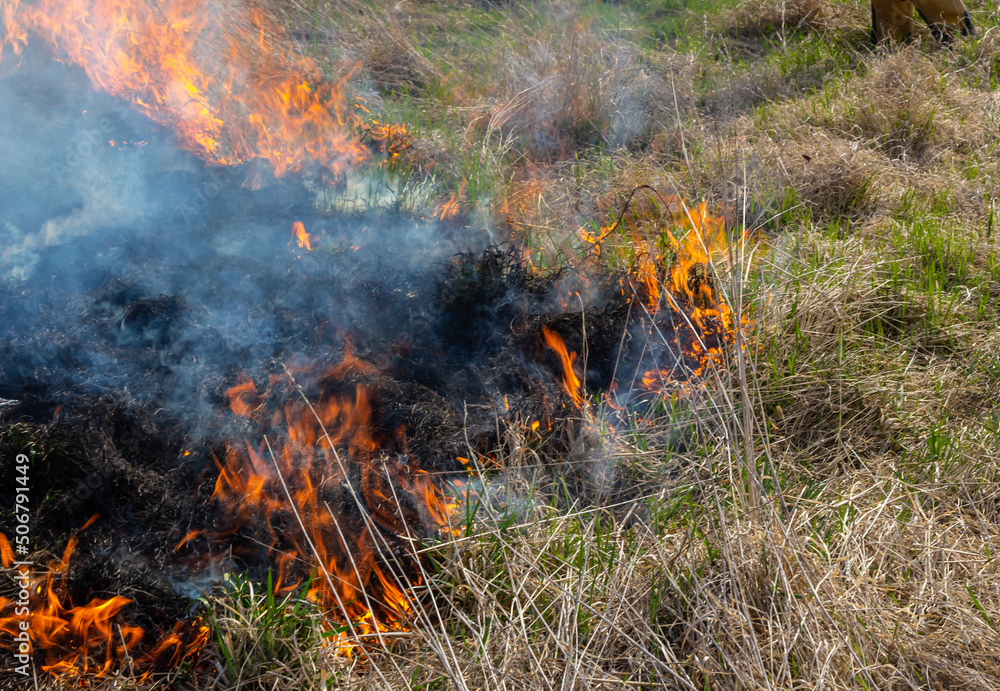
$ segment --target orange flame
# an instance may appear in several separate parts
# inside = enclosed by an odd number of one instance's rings
[[[461,183],[457,192],[452,193],[447,201],[437,206],[434,210],[434,215],[442,221],[456,217],[459,213],[461,206],[461,200],[464,198],[466,183],[464,179]]]
[[[575,353],[569,353],[561,337],[546,327],[542,325],[542,333],[547,346],[556,352],[559,356],[564,370],[563,389],[571,398],[578,408],[582,408],[584,399],[580,391],[581,387],[581,382],[574,370]]]
[[[34,34],[58,56],[82,67],[97,88],[124,99],[153,120],[174,129],[182,146],[212,163],[228,165],[258,159],[268,161],[277,176],[299,171],[311,160],[335,175],[367,154],[352,128],[354,113],[347,107],[342,85],[324,81],[318,64],[294,52],[282,29],[256,9],[245,14],[236,3],[204,0],[175,0],[155,3],[138,0],[11,0],[4,5],[3,20],[6,30],[4,42],[20,52]]]
[[[308,251],[312,251],[312,239],[310,234],[306,230],[303,223],[299,221],[295,221],[292,226],[292,233],[293,239],[295,239],[299,248],[304,248]]]
[[[8,568],[14,563],[14,554],[10,544],[6,536],[2,533],[0,533],[0,563],[2,563],[3,567]]]
[[[455,194],[452,194],[449,200],[441,207],[440,220],[445,220],[453,217],[457,215],[459,210],[459,205]]]
[[[71,557],[78,543],[77,534],[97,520],[96,514],[68,541],[61,560],[39,576],[31,574],[28,566],[17,566],[20,594],[13,599],[0,597],[0,646],[30,657],[40,652],[44,660],[39,669],[64,680],[103,675],[127,661],[142,680],[148,678],[165,661],[174,666],[201,650],[207,640],[208,627],[198,626],[193,636],[185,634],[183,622],[179,622],[171,633],[166,635],[151,652],[140,654],[138,649],[145,635],[143,629],[123,622],[122,610],[133,601],[117,595],[107,599],[93,598],[85,605],[74,605],[62,592],[66,585]]]
[[[333,641],[338,651],[349,656],[359,637],[407,629],[412,612],[412,589],[420,583],[419,574],[407,572],[400,559],[385,559],[393,535],[402,537],[403,549],[409,549],[413,534],[430,525],[448,531],[459,504],[445,495],[429,474],[416,468],[406,452],[403,428],[386,438],[372,430],[372,405],[368,386],[355,380],[372,376],[377,370],[347,351],[342,362],[326,369],[307,367],[289,368],[284,375],[272,376],[269,390],[261,395],[246,374],[227,392],[234,413],[257,420],[265,434],[261,446],[230,445],[224,461],[216,461],[219,472],[212,497],[232,516],[232,528],[222,532],[203,531],[185,536],[178,549],[201,536],[213,541],[241,530],[256,530],[254,541],[264,544],[277,569],[275,590],[284,593],[298,586],[306,575],[313,576],[308,597],[348,628]],[[285,393],[296,394],[300,383],[322,393],[315,404],[294,398],[282,400]]]
[[[690,210],[685,206],[683,220],[690,229],[682,242],[678,242],[670,235],[677,256],[670,269],[670,287],[674,295],[685,296],[693,308],[691,317],[702,331],[706,330],[704,317],[716,317],[721,320],[723,329],[727,331],[731,330],[731,309],[727,301],[714,288],[710,272],[713,263],[729,249],[724,218],[708,214],[707,203],[703,202],[696,209]]]
[[[683,376],[702,377],[710,365],[722,363],[726,347],[736,342],[737,331],[751,326],[745,315],[741,316],[741,323],[736,325],[732,308],[726,297],[716,286],[715,270],[728,264],[730,245],[723,216],[711,213],[706,202],[692,208],[677,196],[658,199],[663,203],[657,210],[655,230],[669,249],[664,249],[644,237],[648,234],[648,224],[627,216],[596,234],[580,229],[579,236],[599,254],[601,246],[621,224],[629,228],[635,258],[630,276],[631,288],[654,320],[667,308],[681,317],[680,324],[674,331],[674,344],[689,366]],[[675,381],[679,372],[666,370],[650,370],[640,377],[642,386],[648,389],[659,389],[668,381]],[[751,236],[744,231],[732,251],[740,256]]]

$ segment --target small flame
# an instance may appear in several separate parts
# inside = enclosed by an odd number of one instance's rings
[[[466,184],[465,180],[463,180],[457,192],[452,193],[449,199],[443,204],[438,206],[434,211],[434,215],[439,217],[441,221],[456,217],[460,210],[460,200],[464,197]]]
[[[583,407],[584,398],[580,391],[581,387],[581,382],[574,370],[575,353],[569,353],[561,337],[543,325],[542,330],[544,339],[548,347],[555,351],[559,356],[564,370],[563,389],[571,398],[578,409]]]
[[[295,239],[299,248],[304,248],[308,251],[312,251],[312,239],[309,233],[307,232],[303,223],[299,221],[295,221],[292,226],[292,233],[293,239]]]
[[[10,544],[6,536],[2,533],[0,533],[0,561],[4,568],[10,568],[14,561],[14,554]]]
[[[457,215],[459,210],[459,205],[455,194],[453,193],[450,198],[442,207],[440,215],[440,220],[445,220],[453,217]]]

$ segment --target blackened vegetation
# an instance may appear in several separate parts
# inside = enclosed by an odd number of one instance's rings
[[[96,513],[101,518],[81,533],[59,596],[66,605],[119,595],[133,599],[122,615],[147,631],[144,648],[183,618],[199,589],[211,587],[225,569],[245,569],[262,581],[272,565],[261,536],[286,544],[296,527],[290,510],[239,522],[211,497],[228,444],[258,446],[268,426],[232,414],[226,392],[244,372],[265,392],[287,364],[336,365],[350,350],[371,368],[335,382],[306,381],[302,391],[311,402],[365,385],[371,403],[370,436],[380,445],[368,465],[353,464],[341,486],[325,488],[323,499],[347,526],[373,514],[398,570],[413,572],[412,550],[400,536],[402,519],[417,537],[434,532],[419,504],[397,481],[375,476],[381,497],[400,496],[395,508],[365,497],[361,474],[392,464],[401,478],[421,470],[444,477],[465,472],[456,457],[490,453],[505,425],[540,420],[551,433],[553,457],[581,452],[557,431],[581,415],[562,390],[563,363],[541,338],[542,325],[562,337],[589,392],[607,392],[664,357],[649,338],[648,315],[626,276],[537,275],[522,262],[517,248],[485,248],[484,234],[455,221],[427,224],[393,211],[348,215],[323,211],[300,181],[271,179],[256,168],[207,169],[122,105],[77,87],[85,77],[73,68],[47,64],[46,69],[0,80],[0,153],[5,155],[0,230],[7,245],[0,261],[0,433],[1,530],[11,536],[11,478],[18,453],[31,461],[32,557],[38,565],[58,561],[69,539]],[[74,103],[60,105],[58,118],[43,100],[68,84],[76,86]],[[298,220],[315,239],[312,252],[297,247],[289,229]],[[271,402],[270,412],[303,395],[290,382]],[[110,139],[148,142],[148,146],[122,147]],[[77,153],[72,166],[62,160],[67,150]],[[291,576],[307,577],[307,564]]]
[[[475,369],[480,379],[468,392],[474,400],[499,392],[516,396],[536,389],[542,381],[548,386],[562,377],[562,367],[556,354],[544,345],[540,335],[543,325],[558,334],[571,352],[587,356],[586,367],[582,362],[578,374],[584,376],[587,390],[594,392],[606,391],[611,387],[616,364],[623,358],[622,372],[631,367],[634,354],[622,343],[631,317],[639,317],[640,311],[631,312],[631,301],[642,296],[635,292],[627,275],[569,276],[565,269],[542,276],[532,273],[521,260],[516,248],[493,248],[481,253],[460,255],[450,267],[438,292],[441,315],[435,326],[445,337],[449,370]],[[576,297],[560,299],[559,294],[567,292],[567,285],[586,286],[590,297],[583,303]],[[449,388],[457,381],[451,377]]]
[[[81,533],[65,595],[75,603],[118,593],[135,601],[126,611],[133,622],[154,632],[182,617],[210,559],[230,550],[236,562],[263,578],[268,566],[265,536],[290,530],[295,520],[290,511],[241,526],[209,499],[218,473],[212,457],[224,457],[226,440],[256,444],[264,430],[236,419],[227,409],[224,389],[236,382],[233,365],[209,368],[216,402],[215,419],[193,427],[172,405],[172,397],[133,391],[151,381],[157,393],[175,378],[171,365],[189,346],[191,316],[206,308],[172,296],[147,296],[134,285],[117,280],[88,294],[80,321],[99,336],[103,358],[135,369],[130,376],[122,375],[120,388],[97,395],[97,387],[71,357],[61,361],[62,386],[54,384],[54,367],[42,366],[39,378],[32,382],[23,368],[29,359],[8,340],[0,395],[18,402],[0,409],[5,460],[28,448],[32,453],[35,511],[34,540],[57,554],[71,534],[97,512],[100,521]],[[497,443],[497,416],[559,423],[579,415],[561,391],[562,363],[539,337],[543,324],[560,335],[571,352],[588,353],[585,372],[588,391],[608,390],[617,364],[619,376],[629,368],[631,335],[626,341],[631,297],[610,279],[586,312],[566,312],[554,296],[554,285],[565,276],[532,276],[512,249],[493,249],[459,255],[441,267],[428,292],[404,293],[370,285],[371,311],[406,315],[406,325],[393,340],[385,328],[358,329],[350,347],[379,373],[345,378],[331,391],[329,381],[306,387],[307,397],[316,402],[365,384],[372,402],[371,435],[380,445],[378,454],[396,464],[438,473],[462,473],[456,457],[489,452]],[[400,516],[416,534],[431,534],[411,496],[397,486],[401,507],[358,506],[362,468],[355,464],[348,475],[355,491],[345,486],[331,488],[324,498],[349,530],[353,526],[363,533],[364,511],[381,517],[382,545],[396,545],[388,553],[405,554]],[[289,358],[298,348],[312,358],[336,364],[346,351],[344,337],[318,319],[309,299],[292,311],[284,300],[269,305],[280,311],[287,330],[275,348]],[[248,359],[241,364],[266,388],[267,374],[281,374],[283,359]],[[214,543],[202,537],[174,550],[185,535],[196,530],[227,537]],[[7,460],[0,470],[3,487],[11,487],[12,464]],[[275,401],[295,401],[300,394],[288,384]],[[498,396],[507,398],[507,408],[497,406]],[[290,282],[288,293],[304,290]]]
[[[127,342],[135,345],[161,348],[169,345],[169,340],[176,330],[175,325],[182,313],[183,302],[174,296],[166,296],[147,298],[134,296],[131,300],[122,295],[117,305],[121,310],[114,324],[118,331],[117,335],[120,342]]]
[[[167,633],[176,632],[182,641],[192,641],[197,632],[187,618],[191,602],[177,595],[171,550],[186,524],[214,519],[205,486],[199,485],[199,468],[178,462],[184,455],[176,430],[164,429],[149,419],[143,410],[127,410],[111,398],[57,397],[60,403],[28,395],[21,401],[3,407],[0,422],[0,481],[2,485],[4,532],[10,534],[13,523],[7,507],[13,507],[15,460],[20,453],[28,458],[31,506],[30,536],[32,548],[31,558],[36,577],[60,561],[69,538],[76,534],[79,543],[69,558],[69,569],[60,577],[57,595],[64,607],[85,605],[93,598],[108,599],[117,595],[134,601],[122,611],[129,624],[144,628],[144,650],[150,650]],[[95,514],[100,518],[91,528],[77,532]],[[44,592],[31,606],[36,608],[46,601]],[[8,665],[4,670],[12,682],[15,678]]]
[[[440,310],[438,329],[454,338],[447,346],[449,359],[459,363],[496,355],[506,345],[504,324],[509,325],[524,318],[530,301],[537,301],[545,295],[545,284],[536,280],[513,251],[495,249],[478,254],[470,253],[461,255],[450,265],[438,291]]]

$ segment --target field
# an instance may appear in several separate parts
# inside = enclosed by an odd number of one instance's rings
[[[738,324],[729,349],[683,386],[664,380],[657,399],[629,413],[609,409],[604,392],[585,391],[574,422],[546,433],[525,420],[501,430],[499,448],[469,460],[477,472],[447,538],[421,545],[425,568],[407,626],[348,656],[331,644],[322,613],[293,596],[283,600],[239,576],[204,599],[210,672],[182,670],[152,685],[205,688],[584,689],[660,688],[991,689],[1000,687],[1000,503],[1000,218],[1000,30],[995,0],[972,0],[977,35],[941,47],[922,24],[908,44],[871,45],[869,4],[853,0],[536,0],[267,1],[261,6],[334,80],[351,64],[351,91],[378,122],[405,127],[405,141],[383,167],[352,175],[331,203],[353,208],[388,206],[416,215],[459,213],[465,223],[516,245],[537,271],[609,272],[635,265],[680,232],[664,202],[675,197],[724,219],[730,242],[711,272]],[[125,689],[129,669],[100,683]]]

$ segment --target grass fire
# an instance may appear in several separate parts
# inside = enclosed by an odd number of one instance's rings
[[[995,12],[975,6],[871,40],[876,12],[862,0],[701,0],[678,7],[666,0],[424,1],[9,0],[0,13],[0,551],[0,686],[14,688],[168,689],[385,688],[994,688],[1000,685],[1000,582],[996,565],[1000,373]]]

